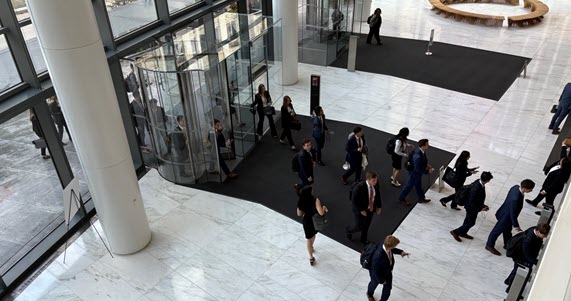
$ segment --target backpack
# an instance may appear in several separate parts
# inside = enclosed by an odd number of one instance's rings
[[[361,266],[366,269],[369,270],[371,269],[372,265],[373,256],[376,251],[378,248],[378,246],[372,243],[368,243],[365,247],[361,254],[360,259]]]
[[[357,181],[351,185],[349,196],[349,200],[352,201],[353,192],[355,189],[357,185],[357,184],[361,183],[361,181]]]
[[[414,163],[413,159],[414,155],[414,151],[412,152],[410,152],[408,156],[407,161],[405,164],[405,169],[410,172],[414,170]]]
[[[301,155],[301,151],[299,152],[297,152],[294,156],[291,163],[291,168],[293,172],[299,172],[300,170],[299,158]]]
[[[395,154],[396,141],[396,137],[394,137],[389,139],[386,146],[386,150],[389,155],[391,155]]]
[[[374,16],[372,15],[370,16],[369,16],[367,20],[367,24],[370,24],[371,18]]]
[[[455,202],[459,205],[464,207],[469,198],[469,193],[472,187],[473,187],[473,183],[470,183],[472,184],[462,186],[462,187],[457,190],[455,197]]]
[[[507,242],[506,247],[506,256],[511,258],[519,252],[522,248],[523,240],[525,239],[525,235],[526,231],[522,231],[514,236]]]

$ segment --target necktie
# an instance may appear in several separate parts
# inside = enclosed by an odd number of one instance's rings
[[[369,209],[372,211],[374,211],[374,194],[373,187],[371,186],[369,186]]]
[[[361,146],[361,141],[359,137],[357,137],[357,141],[359,149]]]
[[[389,261],[389,262],[392,267],[392,254],[391,250],[387,250],[387,254]]]

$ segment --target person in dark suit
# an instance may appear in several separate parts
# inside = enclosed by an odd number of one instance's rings
[[[32,124],[32,129],[34,132],[38,137],[38,138],[43,139],[43,134],[38,120],[33,110],[31,108],[29,111],[29,117],[30,121]],[[46,147],[41,147],[41,155],[43,159],[50,159],[51,157],[52,156],[46,154]]]
[[[380,215],[382,210],[382,204],[380,190],[378,180],[378,174],[373,171],[368,171],[366,174],[366,180],[354,185],[352,193],[352,209],[354,216],[354,226],[346,228],[346,235],[348,239],[352,239],[352,233],[361,232],[361,243],[367,244],[368,231],[374,214]]]
[[[360,127],[355,127],[353,131],[353,135],[347,140],[345,149],[346,151],[346,160],[350,165],[349,169],[344,172],[341,177],[343,185],[347,185],[348,183],[347,179],[355,172],[355,182],[360,181],[361,173],[362,169],[363,155],[366,151],[366,143],[364,137],[364,130]]]
[[[485,249],[492,253],[492,254],[500,256],[502,254],[495,249],[495,243],[500,234],[503,234],[504,247],[512,237],[512,226],[518,233],[522,231],[519,225],[518,217],[523,207],[524,194],[532,191],[536,184],[531,179],[526,179],[521,182],[520,186],[514,185],[510,190],[504,202],[498,210],[495,215],[498,221],[490,233],[487,241]]]
[[[420,139],[419,142],[419,147],[415,151],[413,157],[413,169],[410,173],[409,177],[399,197],[399,203],[406,206],[410,206],[412,204],[406,200],[406,196],[410,193],[414,185],[417,194],[419,203],[426,203],[431,201],[425,198],[425,195],[422,186],[422,175],[431,173],[435,170],[428,164],[428,160],[425,152],[429,147],[429,143],[428,139]]]
[[[313,221],[313,217],[316,213],[322,216],[328,211],[327,207],[322,204],[319,198],[316,198],[313,194],[313,190],[311,186],[302,188],[300,192],[300,197],[297,204],[297,215],[302,217],[302,223],[306,238],[307,242],[307,249],[309,254],[310,260],[310,264],[312,267],[315,263],[315,258],[313,257],[314,249],[313,245],[315,241],[316,235],[318,232],[315,228]]]
[[[69,141],[72,141],[71,135],[70,133],[61,108],[58,100],[56,95],[48,100],[48,107],[51,115],[57,128],[58,136],[59,134],[60,141],[63,145],[67,144],[62,142],[63,138],[64,128],[67,133]]]
[[[263,133],[263,129],[264,119],[267,117],[269,123],[271,134],[274,139],[278,137],[273,117],[274,116],[270,114],[266,114],[266,109],[271,107],[272,101],[269,92],[265,88],[265,84],[260,84],[258,87],[258,92],[259,93],[255,94],[254,101],[251,106],[256,110],[258,115],[257,134],[262,137]]]
[[[467,239],[473,239],[473,236],[468,235],[468,231],[476,224],[476,220],[479,212],[484,211],[488,211],[489,207],[484,204],[486,196],[485,185],[490,182],[493,177],[490,172],[482,172],[480,179],[473,182],[469,192],[469,196],[468,200],[465,205],[466,215],[462,226],[454,230],[450,231],[450,233],[456,241],[461,242],[460,236]]]
[[[137,136],[140,147],[147,147],[145,139],[145,129],[146,125],[145,110],[139,95],[136,95],[130,105],[131,113],[134,119],[134,124],[137,130]]]
[[[220,121],[214,118],[214,132],[210,135],[209,139],[212,144],[216,144],[212,147],[216,147],[216,151],[215,155],[218,157],[217,160],[221,169],[227,177],[229,179],[234,179],[238,177],[238,174],[231,172],[226,163],[220,151],[222,147],[229,147],[231,143],[231,140],[226,140],[223,134],[223,127]],[[216,161],[216,158],[211,158],[215,161]]]
[[[180,176],[185,177],[191,177],[191,175],[186,172],[186,163],[189,161],[190,157],[184,118],[183,115],[178,115],[176,119],[178,124],[171,136],[174,147],[175,152],[174,161],[176,165],[175,168]]]
[[[452,201],[451,208],[455,210],[460,210],[457,205],[455,200],[458,189],[463,186],[467,178],[473,174],[477,173],[476,168],[469,169],[468,165],[468,161],[470,158],[470,153],[467,151],[462,151],[456,162],[454,167],[455,173],[456,179],[455,177],[456,184],[453,188],[455,189],[455,193],[447,197],[440,199],[442,206],[446,207],[446,203]]]
[[[571,172],[571,160],[569,157],[565,157],[559,161],[559,164],[551,168],[547,175],[547,176],[537,197],[533,200],[526,199],[527,203],[535,207],[545,198],[548,205],[553,205],[556,196],[563,191],[565,185],[569,179]]]
[[[410,256],[410,254],[398,248],[396,248],[400,242],[400,240],[394,236],[390,235],[385,238],[383,245],[377,248],[373,256],[370,271],[370,280],[367,291],[367,296],[369,301],[375,301],[374,296],[374,292],[379,284],[383,284],[383,289],[380,301],[388,301],[392,287],[392,280],[393,278],[392,273],[395,263],[394,254],[401,255],[402,258]]]
[[[550,164],[545,166],[543,170],[545,175],[548,175],[552,168],[557,166],[560,164],[560,160],[567,157],[570,157],[569,159],[571,160],[571,146],[566,145],[564,140],[561,147],[559,159],[555,161]]]
[[[313,115],[311,119],[313,126],[312,136],[313,136],[315,143],[314,147],[315,147],[317,159],[317,164],[322,166],[326,165],[322,161],[322,150],[324,146],[325,142],[326,131],[329,131],[327,127],[324,113],[322,107],[318,106],[314,109]]]
[[[367,38],[366,43],[370,45],[373,35],[377,41],[378,46],[379,45],[383,45],[382,44],[380,37],[380,28],[382,24],[381,10],[382,9],[379,8],[375,9],[374,14],[369,17],[367,21],[369,25],[370,29]]]
[[[290,97],[286,95],[283,99],[283,104],[281,108],[282,133],[280,137],[280,143],[284,144],[287,143],[283,140],[286,136],[292,150],[296,150],[293,140],[292,133],[292,125],[296,120],[296,113],[293,108],[292,101]]]
[[[556,135],[560,134],[560,129],[559,127],[561,123],[569,113],[571,110],[571,83],[567,83],[560,97],[558,106],[557,110],[552,119],[548,128],[548,129],[552,130],[552,134]]]
[[[532,227],[526,230],[520,247],[516,249],[512,257],[514,263],[514,267],[509,276],[505,279],[504,284],[508,285],[506,292],[509,292],[512,283],[515,277],[518,267],[518,263],[530,267],[538,263],[537,257],[541,249],[544,240],[549,233],[551,228],[549,224],[542,223],[537,225],[537,227]]]
[[[307,138],[302,141],[302,149],[298,158],[299,168],[298,175],[300,179],[300,184],[295,184],[294,188],[297,194],[299,195],[301,189],[306,186],[314,183],[314,178],[313,169],[316,163],[315,160],[315,156],[312,150],[312,144],[310,139]]]

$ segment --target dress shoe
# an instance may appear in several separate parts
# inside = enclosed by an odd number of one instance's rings
[[[402,205],[406,206],[410,206],[411,204],[409,201],[405,200],[401,200],[398,202]]]
[[[46,160],[51,158],[51,156],[47,155],[42,155],[42,158]]]
[[[317,164],[321,166],[326,166],[324,165],[326,164],[321,161],[317,161]]]
[[[350,240],[352,240],[353,239],[352,234],[349,230],[349,227],[346,227],[345,230],[346,237]]]
[[[536,211],[535,214],[539,216],[541,216],[541,211]]]
[[[501,253],[493,247],[486,246],[485,249],[491,253],[498,256],[501,256]]]
[[[447,206],[446,205],[445,198],[442,198],[439,200],[442,205],[442,206],[446,208]]]
[[[552,133],[554,135],[559,135],[561,132],[558,130],[553,130]]]
[[[462,241],[457,233],[453,230],[451,231],[450,232],[450,233],[454,238],[456,241],[460,242]]]
[[[461,209],[456,206],[450,208],[454,210],[460,211]]]
[[[465,238],[471,240],[475,237],[472,236],[467,234],[459,234],[457,235],[463,238]]]
[[[238,177],[238,174],[233,172],[231,172],[226,176],[230,179],[234,179]]]
[[[376,301],[373,296],[367,294],[368,301]]]
[[[343,185],[348,185],[349,184],[345,178],[341,177],[341,178]]]
[[[537,207],[537,206],[532,200],[526,199],[525,202],[535,207]]]
[[[431,201],[430,199],[421,199],[423,200],[419,200],[418,203],[427,203]]]

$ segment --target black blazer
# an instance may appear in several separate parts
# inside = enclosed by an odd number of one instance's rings
[[[463,186],[465,182],[467,177],[471,176],[472,174],[468,167],[468,162],[464,161],[457,160],[455,166],[457,181],[457,187],[461,187]]]
[[[173,143],[177,152],[178,156],[184,155],[185,152],[183,152],[187,147],[186,141],[186,137],[183,132],[184,131],[180,126],[176,126],[176,130],[172,135],[173,139]]]
[[[513,227],[519,227],[518,217],[521,212],[523,208],[523,204],[524,196],[521,192],[519,185],[514,185],[510,190],[504,202],[498,210],[495,215],[498,221],[503,221],[507,220],[510,221]]]
[[[485,197],[486,199],[485,187],[481,184],[480,180],[475,180],[473,184],[472,188],[470,189],[469,198],[465,206],[466,211],[470,211],[481,212],[484,207]]]
[[[563,169],[559,169],[553,171],[548,174],[542,186],[542,190],[545,190],[547,194],[554,195],[561,193],[563,190],[565,185],[569,178],[569,174],[565,175]]]
[[[369,197],[368,186],[366,181],[361,181],[353,187],[352,199],[352,203],[354,207],[359,211],[363,211],[368,209],[369,205]],[[374,204],[374,209],[382,208],[382,204],[379,182],[374,186],[373,186],[375,191]]]
[[[255,108],[259,115],[264,115],[263,101],[261,96],[260,93],[256,93],[258,94],[255,94],[254,101],[251,106]],[[268,106],[270,106],[272,102],[271,97],[272,96],[270,96],[267,101],[268,101]]]
[[[547,166],[545,166],[543,170],[545,175],[549,175],[548,174],[551,169],[559,164],[560,160],[566,157],[568,157],[568,147],[566,146],[562,146],[561,148],[560,155],[560,159],[554,162]],[[569,153],[570,158],[571,157],[571,153]]]
[[[288,107],[282,106],[281,109],[281,118],[282,128],[287,129],[291,128],[291,123],[292,123],[294,119],[292,115],[288,112]]]
[[[39,138],[43,138],[43,134],[41,130],[41,128],[36,116],[35,115],[31,118],[32,128],[34,132]]]
[[[513,256],[514,260],[526,265],[530,266],[537,263],[538,261],[537,257],[543,244],[543,240],[537,236],[534,232],[535,232],[536,227],[531,227],[525,231],[525,236],[522,242],[521,249],[516,251]]]
[[[359,152],[358,149],[359,148],[356,137],[354,134],[350,139],[347,140],[346,145],[346,161],[350,162],[351,163],[360,165],[362,161],[362,152]],[[364,137],[363,135],[361,138],[362,146],[362,148],[365,148],[366,144]]]
[[[309,152],[308,152],[304,149],[302,149],[299,157],[298,160],[300,168],[299,169],[299,176],[304,179],[308,179],[309,177],[313,177],[313,166],[314,156]]]
[[[371,271],[376,279],[379,283],[383,283],[392,275],[392,271],[394,267],[395,262],[394,258],[394,254],[402,254],[403,250],[396,248],[391,249],[392,257],[390,262],[388,255],[383,248],[382,244],[378,246],[378,247],[373,256],[372,262]]]

